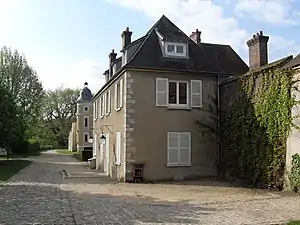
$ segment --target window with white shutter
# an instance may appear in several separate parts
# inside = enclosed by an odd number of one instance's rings
[[[97,112],[99,118],[100,116],[101,118],[101,108],[102,104],[101,101],[101,97],[99,97],[98,104],[98,114]]]
[[[121,132],[117,132],[116,135],[116,148],[115,146],[116,150],[116,164],[120,165],[121,163]]]
[[[93,118],[95,121],[96,117],[96,101],[94,101],[93,104]]]
[[[120,89],[120,95],[119,108],[122,108],[123,104],[123,79],[121,79],[120,82],[120,87],[119,85]]]
[[[156,106],[167,106],[168,98],[168,79],[164,78],[156,78]]]
[[[190,133],[188,132],[168,132],[168,143],[167,156],[168,154],[167,161],[167,165],[170,166],[190,166],[191,164],[191,146],[190,141],[191,143],[190,137]]]
[[[107,100],[106,107],[107,107],[106,111],[106,115],[110,115],[109,114],[111,110],[111,95],[110,90],[108,90],[107,95]]]
[[[101,98],[101,117],[105,116],[104,115],[105,105],[104,95],[102,95]]]
[[[103,116],[106,115],[107,110],[106,105],[107,107],[107,94],[106,92],[103,96],[103,109],[104,107],[103,112]]]
[[[201,108],[202,106],[202,80],[192,80],[191,83],[191,107],[197,108]]]
[[[118,101],[117,103],[118,97],[118,87],[117,82],[114,86],[114,109],[117,110],[118,106]]]

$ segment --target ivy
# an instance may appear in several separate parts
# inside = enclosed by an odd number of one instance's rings
[[[256,185],[269,186],[275,187],[280,189],[283,188],[285,165],[286,141],[292,126],[292,122],[291,109],[296,103],[293,96],[291,95],[293,74],[291,69],[283,69],[275,66],[267,69],[249,73],[239,78],[237,82],[238,92],[228,112],[222,116],[221,124],[222,134],[221,169],[232,177],[243,179]]]
[[[290,183],[292,188],[295,192],[298,192],[300,188],[300,155],[297,153],[292,156],[292,165],[291,170],[289,176]]]

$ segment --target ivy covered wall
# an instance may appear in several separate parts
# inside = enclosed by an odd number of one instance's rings
[[[281,60],[249,72],[241,77],[229,80],[220,85],[221,104],[221,139],[220,162],[219,170],[221,174],[225,175],[232,178],[242,179],[246,182],[259,186],[270,186],[282,189],[284,184],[286,141],[292,126],[292,122],[291,109],[296,103],[291,94],[293,72],[289,69],[283,69],[282,66],[291,58],[286,58]]]

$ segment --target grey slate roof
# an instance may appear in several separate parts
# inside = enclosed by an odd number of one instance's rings
[[[88,83],[86,81],[84,84],[84,87],[80,92],[78,99],[76,101],[77,103],[82,102],[88,101],[92,101],[93,96],[91,91],[88,87]]]
[[[300,66],[300,54],[298,54],[294,59],[289,62],[284,66],[285,68],[289,67],[293,67]]]
[[[227,73],[231,73],[235,75],[239,75],[248,71],[248,67],[229,45],[223,45],[208,44],[204,43],[199,46],[195,43],[174,24],[166,17],[162,16],[152,28],[148,32],[145,39],[131,59],[128,62],[127,66],[137,68],[145,68],[166,69],[190,72],[204,72]],[[176,59],[163,57],[156,30],[162,35],[165,40],[170,41],[177,41],[184,42],[188,44],[189,59]]]

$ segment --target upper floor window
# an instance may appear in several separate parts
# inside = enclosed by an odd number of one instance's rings
[[[87,129],[88,125],[88,117],[85,117],[84,120],[84,127],[86,127]]]
[[[183,106],[187,106],[188,102],[188,83],[185,81],[168,81],[168,101],[169,105],[176,105]]]
[[[172,56],[176,57],[187,58],[187,45],[184,43],[180,43],[166,42],[165,45],[165,55],[168,56]]]
[[[114,88],[115,88],[114,96],[115,106],[116,107],[114,107],[116,111],[120,110],[122,108],[123,104],[123,79],[122,79],[117,83],[116,83]]]
[[[190,107],[197,108],[202,108],[202,80],[191,80],[190,82],[182,80],[183,81],[178,81],[170,80],[166,78],[156,78],[156,106],[164,106],[186,108]]]
[[[88,112],[89,107],[85,106],[87,107],[84,107],[84,111],[87,112]]]

